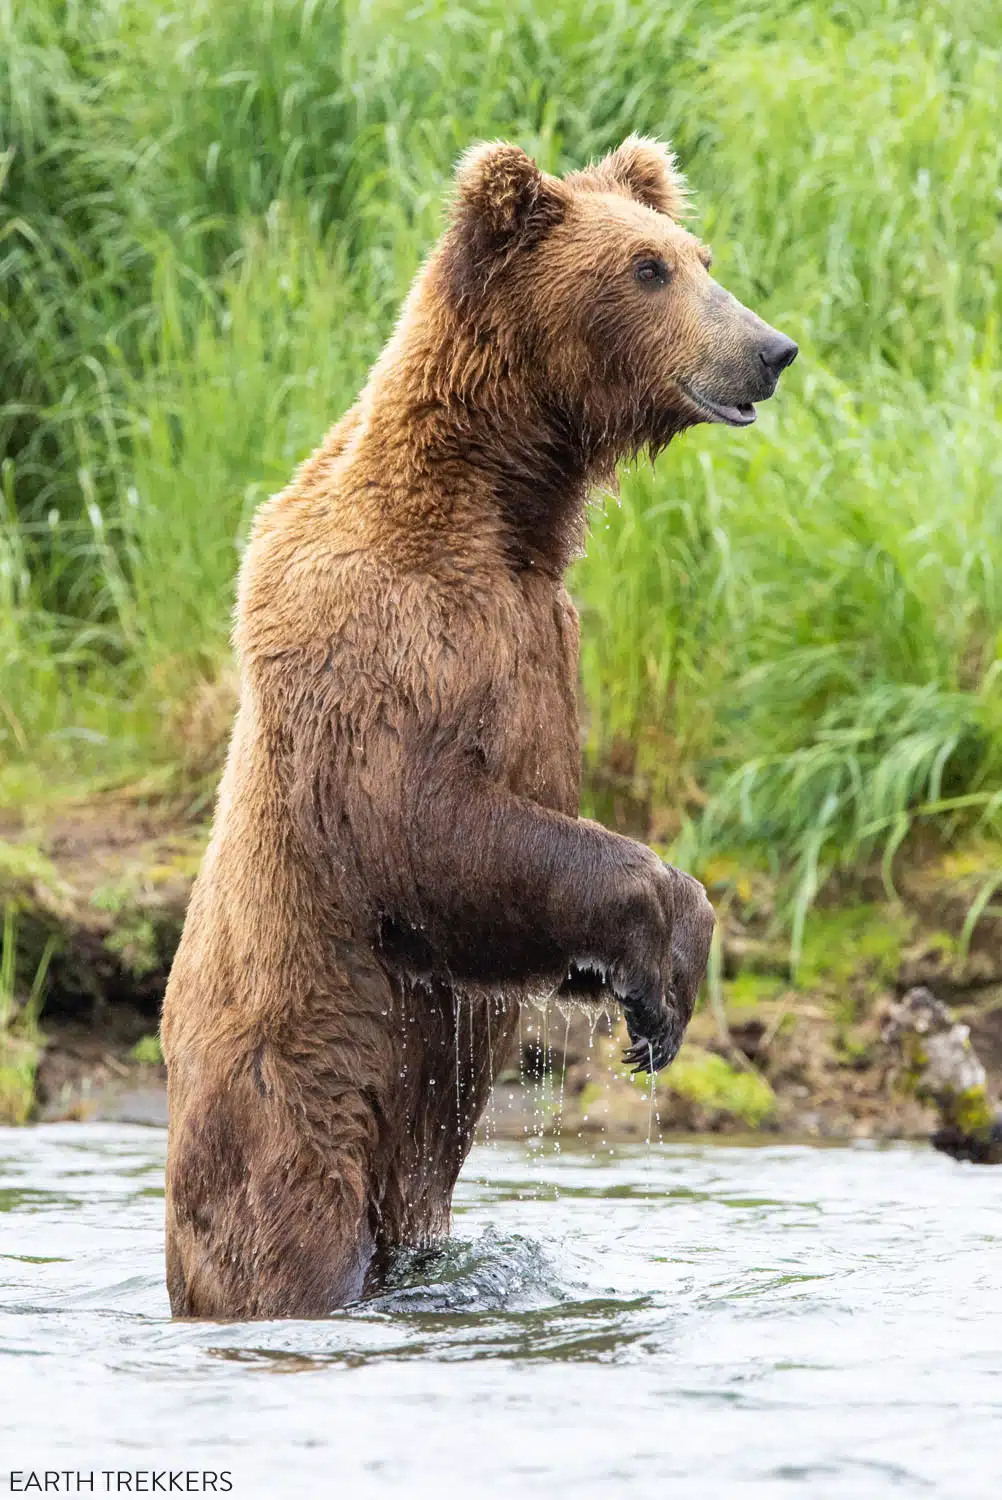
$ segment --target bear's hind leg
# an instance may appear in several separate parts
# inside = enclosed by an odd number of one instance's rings
[[[288,1103],[252,1096],[253,1079],[238,1078],[190,1115],[172,1103],[172,1127],[167,1176],[167,1271],[173,1315],[200,1318],[321,1317],[361,1296],[375,1244],[371,1223],[371,1159],[375,1133],[361,1099],[345,1113],[345,1100],[330,1123],[326,1141],[318,1142],[305,1121]]]

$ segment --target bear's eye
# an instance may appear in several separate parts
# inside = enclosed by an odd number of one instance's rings
[[[666,287],[670,279],[670,273],[664,261],[659,258],[652,257],[639,260],[634,267],[634,278],[641,285],[648,288]]]

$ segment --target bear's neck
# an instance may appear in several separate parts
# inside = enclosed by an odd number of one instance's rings
[[[611,463],[589,443],[581,425],[540,396],[516,369],[493,366],[473,336],[458,335],[446,345],[413,338],[390,345],[375,371],[361,402],[362,422],[355,451],[369,472],[378,468],[380,513],[398,516],[402,525],[435,518],[460,542],[466,530],[481,544],[492,535],[511,567],[540,568],[559,577],[583,547],[586,500],[590,487],[611,474]]]

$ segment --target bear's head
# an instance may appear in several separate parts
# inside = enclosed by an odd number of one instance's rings
[[[483,365],[510,371],[565,422],[583,434],[593,453],[610,458],[648,446],[655,450],[685,428],[706,421],[744,427],[755,420],[755,403],[773,395],[781,371],[796,357],[797,345],[748,310],[709,276],[710,252],[683,225],[687,195],[670,150],[656,141],[633,136],[599,163],[560,179],[541,171],[519,147],[501,142],[474,147],[459,163],[453,219],[439,259],[450,303],[480,346],[496,356]]]

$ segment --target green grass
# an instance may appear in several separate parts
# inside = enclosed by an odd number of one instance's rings
[[[894,855],[918,819],[949,841],[974,828],[1002,833],[1002,134],[1002,12],[987,0],[837,4],[621,0],[399,5],[390,0],[193,0],[188,6],[0,2],[0,798],[40,801],[63,789],[145,777],[147,784],[210,784],[230,695],[228,635],[234,575],[250,515],[351,401],[440,222],[455,156],[477,137],[514,137],[554,171],[580,165],[636,129],[672,138],[696,191],[699,231],[714,245],[718,278],[801,344],[802,355],[751,433],[702,428],[622,477],[621,500],[596,511],[589,552],[572,579],[582,613],[586,761],[597,766],[626,744],[634,789],[673,814],[682,858],[743,849],[789,874],[797,928],[830,872],[882,859],[891,886]]]
[[[0,946],[0,1124],[23,1124],[30,1114],[34,1101],[35,1076],[45,1041],[38,1024],[43,998],[46,975],[54,946],[50,941],[43,952],[26,998],[20,1001],[17,992],[16,954],[16,915],[13,905],[6,904]]]

